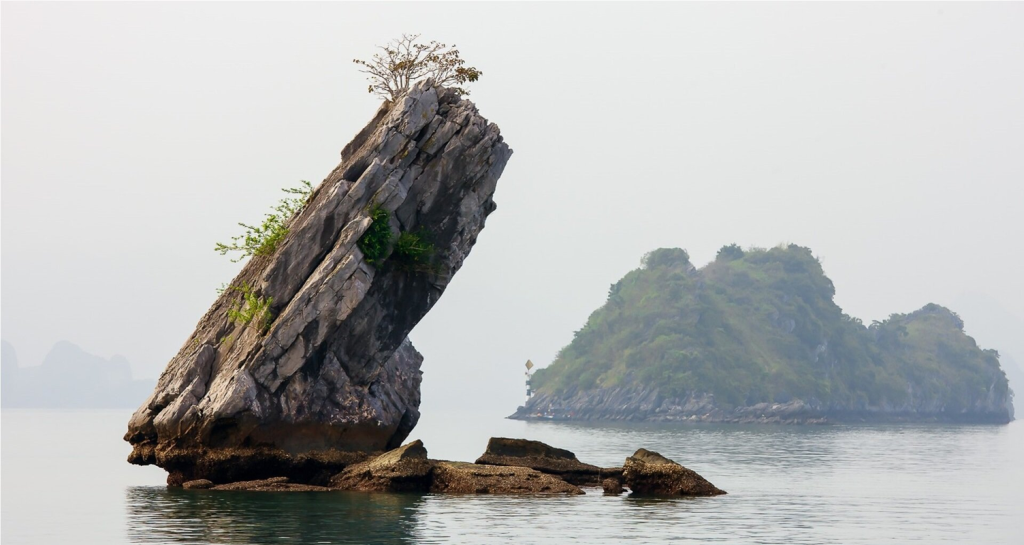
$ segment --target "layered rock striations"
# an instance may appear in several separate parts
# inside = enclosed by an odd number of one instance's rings
[[[617,478],[621,476],[621,468],[604,468],[580,462],[574,453],[564,449],[555,448],[538,441],[495,437],[489,440],[485,453],[476,460],[476,464],[512,467],[525,467],[558,477],[577,486],[589,485],[598,486],[604,478],[611,477]]]
[[[366,127],[343,149],[341,162],[312,194],[308,203],[290,222],[288,234],[272,255],[252,257],[232,283],[271,303],[267,327],[233,322],[228,312],[239,305],[239,290],[226,290],[214,303],[161,376],[153,394],[132,416],[125,439],[133,445],[130,463],[155,464],[170,471],[170,484],[206,478],[215,483],[281,476],[295,477],[307,483],[324,481],[341,468],[365,457],[358,454],[399,447],[418,420],[421,357],[405,337],[438,299],[470,251],[494,206],[494,188],[511,154],[496,125],[483,118],[473,103],[429,81],[419,83],[395,103],[385,103]],[[392,253],[368,258],[358,243],[383,208],[394,241],[402,233],[413,233],[434,248],[429,260],[411,266]]]

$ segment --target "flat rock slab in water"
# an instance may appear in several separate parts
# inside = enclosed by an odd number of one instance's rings
[[[541,472],[557,476],[575,485],[599,485],[604,478],[619,475],[614,469],[605,470],[597,466],[580,462],[571,451],[550,446],[542,442],[523,439],[495,438],[489,440],[485,453],[476,460],[477,464],[531,468]]]
[[[210,490],[231,491],[299,491],[303,492],[310,491],[329,491],[330,489],[326,487],[297,483],[291,483],[287,477],[276,477],[268,479],[238,482],[219,485],[211,487]]]
[[[584,493],[580,488],[554,476],[524,467],[495,466],[461,462],[437,462],[434,468],[434,477],[430,492],[492,494],[559,494],[576,495]]]
[[[329,491],[330,489],[326,487],[290,482],[287,477],[275,477],[269,479],[242,481],[217,485],[206,479],[199,479],[183,483],[182,488],[194,490],[239,491]]]
[[[526,467],[505,467],[433,460],[428,459],[426,450],[421,441],[417,440],[369,460],[353,465],[330,479],[332,489],[386,492],[422,492],[509,494],[582,494],[579,488],[559,478]]]
[[[579,462],[571,452],[534,441],[492,438],[487,453],[509,463],[512,459],[530,462],[541,460],[542,467],[565,469],[562,475],[549,473],[542,469],[519,465],[498,465],[483,463],[487,455],[474,463],[430,460],[422,442],[417,440],[387,452],[350,465],[329,479],[329,486],[306,483],[295,483],[285,477],[217,484],[205,479],[184,482],[181,487],[188,489],[265,491],[317,491],[340,490],[346,491],[532,495],[537,494],[576,495],[585,493],[573,479],[592,479],[583,486],[600,486],[606,495],[620,495],[627,487],[636,496],[711,496],[725,493],[696,473],[654,452],[641,449],[627,459],[624,468],[601,468]],[[511,456],[515,454],[530,454],[526,456]]]

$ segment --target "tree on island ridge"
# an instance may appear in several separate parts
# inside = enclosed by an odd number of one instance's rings
[[[453,90],[464,96],[470,93],[462,86],[467,83],[477,81],[483,72],[473,67],[467,67],[455,45],[450,46],[433,40],[427,43],[417,43],[420,34],[404,35],[385,46],[378,47],[384,52],[374,54],[370,62],[354,58],[353,62],[363,67],[362,72],[368,74],[369,85],[367,91],[389,101],[394,101],[408,90],[413,83],[430,77],[438,84]]]

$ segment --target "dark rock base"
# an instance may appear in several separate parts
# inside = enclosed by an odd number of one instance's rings
[[[220,484],[285,477],[295,482],[320,486],[327,485],[331,477],[350,465],[363,461],[368,457],[367,453],[332,450],[310,452],[299,455],[292,455],[277,449],[180,449],[163,451],[145,450],[136,447],[131,456],[153,457],[155,463],[168,471],[167,485],[180,486],[189,481],[208,480],[215,484]]]
[[[484,455],[475,463],[430,460],[422,442],[417,440],[382,454],[355,460],[352,453],[331,453],[316,457],[293,457],[276,453],[266,455],[262,471],[274,471],[273,461],[286,460],[285,464],[276,469],[289,468],[308,479],[299,481],[280,475],[267,478],[220,482],[205,478],[188,478],[195,473],[215,473],[220,478],[237,473],[254,472],[252,467],[236,470],[229,470],[230,463],[255,459],[252,451],[237,453],[237,459],[227,452],[207,453],[191,458],[182,454],[172,462],[185,464],[185,460],[200,460],[203,466],[180,471],[168,477],[168,484],[188,489],[224,491],[346,491],[480,494],[552,494],[575,495],[584,493],[580,486],[602,487],[606,495],[621,495],[627,487],[636,496],[711,496],[725,493],[696,473],[653,452],[641,449],[627,459],[623,468],[602,468],[579,462],[573,453],[538,442],[518,439],[492,438]],[[322,476],[333,465],[346,466],[334,475]],[[482,463],[491,458],[502,464]],[[535,466],[517,465],[518,461]]]

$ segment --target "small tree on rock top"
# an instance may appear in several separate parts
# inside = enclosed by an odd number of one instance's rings
[[[354,59],[353,62],[363,67],[362,72],[368,74],[369,84],[368,91],[385,99],[394,101],[407,91],[415,82],[428,78],[433,78],[434,82],[464,95],[470,94],[463,86],[469,82],[475,82],[483,74],[479,69],[466,66],[454,44],[450,47],[434,40],[427,43],[418,43],[419,34],[407,35],[403,34],[401,38],[394,40],[386,46],[381,46],[382,53],[376,53],[370,61]]]

